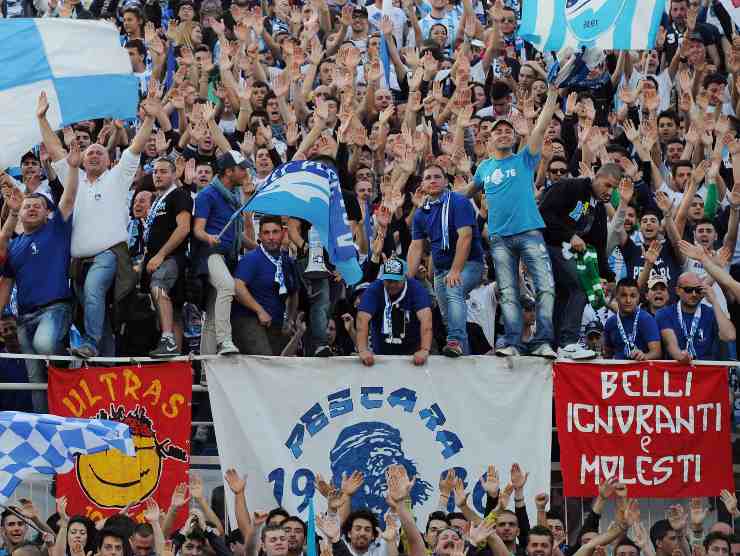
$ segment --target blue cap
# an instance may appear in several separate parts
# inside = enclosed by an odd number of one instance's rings
[[[394,257],[387,260],[383,265],[383,272],[381,276],[381,280],[401,281],[405,280],[408,268],[406,262],[400,259]]]

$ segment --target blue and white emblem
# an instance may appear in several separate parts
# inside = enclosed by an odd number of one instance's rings
[[[583,42],[593,41],[598,37],[612,28],[623,10],[627,0],[567,0],[565,9],[566,20],[569,28],[578,39]]]

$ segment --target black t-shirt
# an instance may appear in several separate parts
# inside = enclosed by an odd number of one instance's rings
[[[175,188],[162,199],[154,201],[151,209],[150,224],[147,245],[147,254],[148,258],[155,256],[170,237],[177,227],[177,215],[184,211],[192,215],[193,203],[190,193],[180,188]],[[183,241],[169,256],[184,256],[187,248],[187,241]]]

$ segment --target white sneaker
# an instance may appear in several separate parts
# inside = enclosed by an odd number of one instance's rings
[[[543,357],[549,359],[557,359],[558,356],[555,351],[551,348],[549,344],[543,343],[533,350],[530,355],[534,356]]]
[[[509,357],[516,356],[520,355],[518,349],[513,346],[504,346],[506,347],[497,348],[495,351],[495,355],[501,357]]]
[[[234,344],[231,340],[224,340],[219,346],[218,355],[227,355],[238,354],[239,352],[238,348]]]
[[[563,358],[576,360],[585,359],[591,359],[597,357],[597,353],[592,350],[584,348],[579,344],[575,343],[561,348],[558,351],[558,357]]]

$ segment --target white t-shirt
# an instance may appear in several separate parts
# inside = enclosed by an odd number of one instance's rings
[[[71,249],[71,257],[82,258],[94,256],[122,242],[127,242],[129,213],[127,200],[130,188],[140,163],[140,155],[133,154],[128,147],[122,154],[119,162],[111,169],[106,171],[93,182],[89,181],[85,172],[80,168],[79,185],[74,205]],[[70,168],[65,158],[53,163],[53,167],[62,183],[66,182]]]

